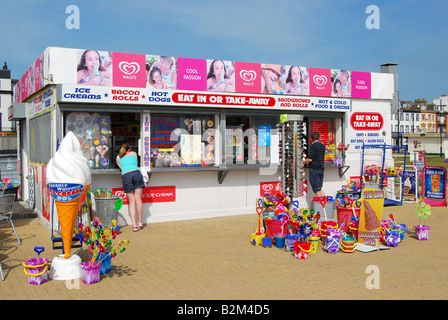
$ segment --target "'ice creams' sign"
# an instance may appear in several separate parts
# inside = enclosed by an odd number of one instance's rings
[[[72,201],[82,195],[84,191],[85,187],[79,184],[59,183],[48,183],[47,188],[51,196],[56,200],[61,202],[65,202]]]

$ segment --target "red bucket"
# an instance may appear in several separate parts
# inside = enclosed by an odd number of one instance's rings
[[[272,233],[270,234],[282,233],[281,230],[281,221],[274,219],[264,219],[266,225],[266,229],[270,231]],[[292,227],[292,232],[296,234],[297,229],[294,223],[293,224],[291,220],[288,220],[286,224],[284,225],[283,229],[283,233],[286,234],[290,233],[288,226],[291,225]]]
[[[332,228],[336,228],[338,227],[338,223],[330,220],[331,221],[322,221],[321,224],[320,228],[321,234],[321,238],[325,240],[327,228],[331,226]]]
[[[342,207],[337,206],[337,218],[339,226],[341,226],[343,222],[344,223],[345,223],[341,230],[345,232],[349,232],[349,227],[351,220],[352,215],[353,217],[353,212],[352,208],[348,208]],[[361,208],[354,208],[357,217],[359,217]]]
[[[310,254],[311,248],[310,250],[311,244],[311,242],[305,242],[298,241],[294,242],[294,247],[295,257],[299,259],[308,259]]]

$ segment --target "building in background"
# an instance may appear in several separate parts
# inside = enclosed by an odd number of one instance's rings
[[[447,116],[446,111],[447,99],[447,95],[441,95],[440,98],[434,99],[432,103],[425,99],[416,99],[413,101],[400,101],[400,108],[398,108],[396,113],[391,113],[391,128],[392,136],[395,137],[394,143],[398,144],[398,137],[401,136],[404,143],[408,143],[408,151],[423,151],[429,154],[439,154],[442,156],[447,153],[448,144],[447,137]]]
[[[0,131],[15,131],[15,122],[8,121],[8,109],[12,102],[12,87],[11,74],[11,70],[8,69],[6,61],[5,60],[3,67],[0,71],[0,115],[1,113],[0,122]]]

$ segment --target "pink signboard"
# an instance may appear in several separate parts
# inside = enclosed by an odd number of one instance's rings
[[[146,56],[142,54],[136,54],[118,53],[114,52],[112,55],[113,71],[113,85],[123,87],[135,87],[142,88],[146,87]]]
[[[331,96],[331,70],[329,69],[313,68],[309,68],[309,74],[310,96],[324,96],[328,97]]]
[[[235,62],[235,88],[236,92],[247,93],[261,93],[261,64],[257,63],[253,63]]]
[[[353,71],[352,74],[352,97],[355,98],[359,98],[370,99],[371,97],[371,73],[367,72],[363,72]]]
[[[186,58],[178,58],[177,62],[178,72],[178,90],[207,91],[207,60],[202,59]]]

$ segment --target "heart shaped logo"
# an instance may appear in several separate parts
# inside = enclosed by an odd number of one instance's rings
[[[255,80],[257,76],[256,72],[252,70],[241,70],[240,73],[240,77],[245,81],[250,82]]]
[[[317,75],[317,74],[313,76],[313,80],[316,85],[320,86],[324,86],[327,82],[327,77],[324,75]]]
[[[126,73],[124,74],[131,75],[136,74],[138,73],[140,69],[140,65],[138,63],[134,62],[121,61],[118,66],[121,72]]]
[[[274,189],[274,186],[271,184],[266,184],[262,185],[263,192],[264,190],[267,194],[268,193]]]

